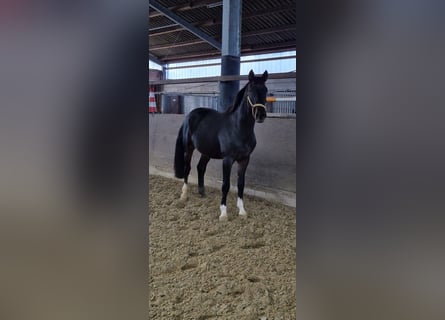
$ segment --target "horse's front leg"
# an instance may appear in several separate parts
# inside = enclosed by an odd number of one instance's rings
[[[220,208],[220,214],[219,219],[220,221],[224,221],[228,220],[227,213],[226,201],[228,192],[230,188],[230,181],[231,169],[234,161],[231,157],[227,157],[223,159],[223,177],[222,192],[222,196]]]
[[[249,161],[249,157],[246,158],[241,160],[238,160],[238,193],[237,206],[239,209],[239,215],[242,217],[247,217],[247,214],[244,208],[243,200],[243,196],[245,180],[245,174]]]

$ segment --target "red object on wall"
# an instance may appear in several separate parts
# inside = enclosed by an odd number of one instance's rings
[[[149,113],[156,113],[157,109],[156,106],[156,101],[154,93],[153,87],[150,87],[149,104]]]

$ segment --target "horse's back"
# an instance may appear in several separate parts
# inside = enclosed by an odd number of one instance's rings
[[[219,132],[221,127],[224,122],[224,115],[221,113],[215,110],[207,108],[197,108],[188,113],[186,120],[189,130],[194,147],[201,153],[213,158],[221,158],[221,150],[218,137]]]
[[[207,108],[196,108],[190,112],[187,116],[186,121],[188,125],[191,132],[192,133],[196,132],[201,126],[212,128],[219,126],[218,124],[221,122],[222,114],[215,110]]]

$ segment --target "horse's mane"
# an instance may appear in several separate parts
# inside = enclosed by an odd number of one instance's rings
[[[234,102],[224,113],[228,114],[234,112],[238,107],[240,105],[247,87],[248,83],[239,91],[234,100]]]

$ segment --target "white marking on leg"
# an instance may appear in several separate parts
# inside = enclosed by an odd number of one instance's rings
[[[180,198],[182,200],[186,200],[187,198],[187,194],[188,186],[185,182],[182,188],[182,192]]]
[[[239,215],[241,216],[245,216],[243,217],[247,216],[247,212],[245,211],[243,201],[242,199],[238,197],[237,202],[237,206],[239,209]]]
[[[222,221],[227,221],[228,219],[226,206],[225,205],[221,205],[220,207],[220,211],[221,213],[219,217],[219,220]]]

